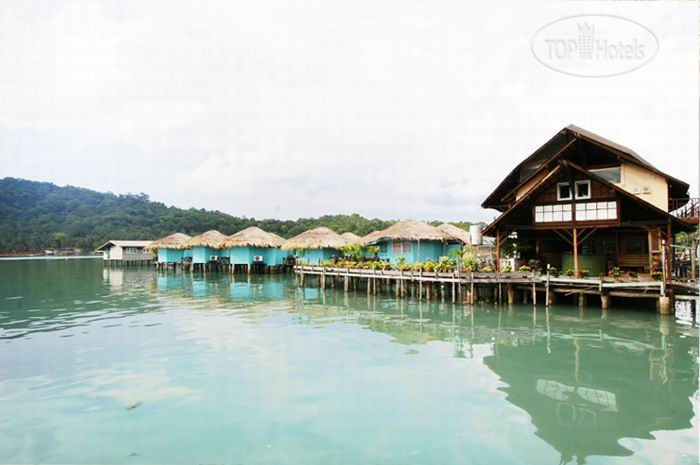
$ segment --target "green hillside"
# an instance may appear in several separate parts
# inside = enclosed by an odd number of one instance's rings
[[[349,231],[361,236],[375,230],[387,227],[392,221],[368,219],[356,214],[348,215],[329,215],[316,218],[303,218],[296,220],[257,219],[232,216],[221,212],[201,209],[182,209],[151,201],[146,194],[114,195],[71,186],[60,187],[50,183],[32,181],[8,177],[0,180],[0,253],[28,251],[38,251],[53,247],[78,247],[89,252],[105,241],[111,239],[155,239],[176,232],[183,232],[192,235],[211,229],[217,229],[225,234],[231,234],[253,224],[287,238],[314,227],[326,226],[340,233]],[[468,222],[459,225],[468,226]]]

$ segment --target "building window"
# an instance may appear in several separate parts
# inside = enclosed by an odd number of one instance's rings
[[[564,182],[562,183],[557,183],[557,200],[570,200],[572,199],[570,186],[568,182]]]
[[[394,256],[395,255],[406,253],[411,253],[412,251],[412,243],[410,242],[404,242],[396,241],[392,243],[392,248]]]
[[[126,254],[138,254],[142,252],[143,251],[139,248],[133,247],[127,247],[124,249]]]
[[[571,204],[560,205],[551,205],[535,206],[535,222],[539,223],[544,222],[553,222],[572,221],[572,208]]]
[[[591,169],[590,172],[598,176],[603,179],[613,183],[621,183],[621,170],[620,165],[616,167],[605,168],[597,169]]]
[[[576,199],[591,199],[591,185],[590,180],[584,180],[582,181],[576,181],[575,183],[576,195]]]
[[[576,220],[579,221],[613,220],[617,219],[617,204],[614,200],[610,202],[596,202],[580,203],[576,204]]]

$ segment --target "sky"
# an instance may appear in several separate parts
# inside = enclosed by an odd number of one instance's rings
[[[388,219],[491,220],[496,214],[479,206],[511,168],[571,122],[632,148],[664,172],[691,183],[691,194],[698,196],[698,23],[696,2],[599,2],[419,0],[249,0],[245,1],[27,0],[0,3],[0,177],[11,176],[120,193],[147,193],[154,200],[181,207],[216,209],[238,216],[291,219],[341,213]],[[633,34],[637,23],[656,38],[659,52],[637,69],[610,77],[583,77],[562,73],[542,65],[533,52],[532,39],[541,28],[561,18],[584,14],[610,15],[620,19],[618,33]],[[606,27],[602,18],[588,18],[600,31]]]

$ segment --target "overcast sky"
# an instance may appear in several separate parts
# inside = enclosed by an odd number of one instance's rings
[[[369,217],[489,221],[495,214],[478,206],[511,168],[569,122],[633,148],[661,170],[691,183],[692,194],[698,195],[698,23],[696,2],[486,2],[411,0],[86,1],[0,1],[0,177],[13,176],[120,193],[143,192],[169,205],[223,210],[233,215],[286,218],[356,212]],[[632,72],[609,78],[583,78],[558,73],[542,65],[531,54],[530,41],[537,30],[558,18],[586,13],[611,14],[634,20],[650,29],[658,39],[659,52],[649,63]]]

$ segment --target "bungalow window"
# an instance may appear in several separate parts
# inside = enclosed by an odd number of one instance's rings
[[[412,251],[412,243],[410,242],[401,242],[397,241],[392,244],[393,249],[393,253],[394,255],[406,253],[411,253]]]
[[[575,183],[576,195],[576,199],[591,199],[591,187],[590,180],[584,180],[582,181],[576,181]]]
[[[613,183],[621,183],[621,168],[618,166],[614,167],[597,169],[591,169],[590,172],[602,178],[603,179]]]
[[[571,190],[569,186],[569,183],[565,182],[563,183],[558,183],[557,186],[557,200],[571,200],[572,198],[571,194]]]

